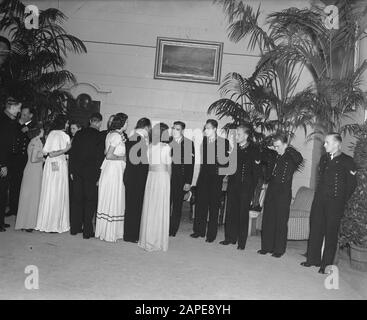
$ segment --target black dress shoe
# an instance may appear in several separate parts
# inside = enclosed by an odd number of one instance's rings
[[[3,227],[5,228],[9,228],[10,226],[10,224],[8,224],[4,223]]]
[[[169,233],[170,238],[171,237],[175,237],[177,235],[174,233]]]
[[[268,251],[261,249],[262,250],[258,250],[257,253],[263,255],[264,255],[268,253]]]
[[[200,235],[196,233],[192,233],[190,236],[190,237],[195,238],[201,237],[200,236]]]
[[[223,245],[236,244],[236,242],[231,241],[227,240],[224,240],[219,242],[222,246]]]
[[[309,267],[313,266],[320,267],[320,264],[312,264],[306,261],[305,262],[301,262],[301,264],[300,265],[305,267]]]
[[[272,256],[278,258],[279,258],[284,254],[277,253],[273,253]]]
[[[214,239],[206,239],[206,242],[210,243],[214,242]]]
[[[5,232],[7,230],[5,228],[1,226],[0,228],[0,232]]]
[[[32,233],[33,231],[33,229],[26,229],[25,231],[29,233]]]
[[[319,268],[318,273],[322,274],[326,274],[325,269],[325,267],[320,267],[320,270]]]
[[[88,239],[96,237],[95,236],[95,234],[93,233],[89,235],[84,235],[83,233],[83,239]]]
[[[237,248],[239,250],[244,250],[245,248],[245,246],[242,246],[238,245]]]

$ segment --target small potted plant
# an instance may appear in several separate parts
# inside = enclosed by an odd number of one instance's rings
[[[357,140],[355,144],[354,157],[357,167],[357,171],[356,175],[357,181],[357,186],[353,194],[347,204],[345,214],[341,222],[340,239],[341,248],[348,246],[350,250],[351,266],[359,270],[367,271],[367,122],[362,125],[356,133]]]

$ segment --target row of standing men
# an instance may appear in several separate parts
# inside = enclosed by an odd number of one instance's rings
[[[206,242],[212,242],[216,239],[218,217],[223,178],[229,171],[220,171],[234,161],[231,157],[235,156],[236,168],[229,176],[228,189],[228,202],[225,225],[225,240],[220,243],[225,245],[238,243],[238,249],[245,249],[247,235],[249,210],[253,194],[260,178],[270,183],[265,198],[262,229],[262,247],[259,254],[271,253],[275,257],[281,257],[286,250],[287,224],[289,216],[289,207],[292,197],[291,190],[293,174],[302,167],[303,159],[300,153],[288,144],[286,136],[280,134],[273,137],[273,147],[278,155],[268,149],[260,151],[251,138],[251,127],[242,124],[236,129],[237,152],[231,152],[228,140],[217,136],[218,123],[210,118],[205,125],[203,142],[201,148],[202,162],[197,184],[197,199],[193,238],[206,237]],[[355,188],[355,165],[352,158],[341,152],[341,136],[335,133],[326,135],[324,146],[326,150],[319,163],[319,179],[311,211],[311,227],[307,261],[301,265],[308,266],[321,266],[320,271],[324,271],[325,267],[331,264],[335,254],[339,226],[345,204]],[[92,125],[80,132],[70,153],[70,173],[73,178],[72,206],[70,219],[72,235],[82,231],[85,238],[94,236],[92,221],[95,210],[96,189],[95,184],[99,179],[100,165],[108,150],[103,151],[107,131],[101,133]],[[130,150],[139,144],[140,158],[147,154],[147,134],[151,129],[150,121],[144,117],[138,122],[133,135],[129,139],[122,135],[126,148],[124,180],[126,199],[123,237],[125,241],[135,242],[139,241],[140,222],[149,163],[148,159],[134,163],[129,159]],[[172,207],[169,235],[175,236],[179,227],[183,195],[191,187],[195,157],[194,143],[183,135],[185,127],[184,122],[176,121],[173,127],[174,137],[170,144],[172,150],[181,150],[173,153],[180,156],[173,160],[170,188]],[[2,116],[2,129],[6,131],[10,108],[6,108]],[[2,174],[1,182],[5,181],[3,171],[7,160],[3,156],[1,160]],[[205,157],[213,152],[216,160],[210,163]],[[2,143],[2,147],[10,149],[7,154],[11,154],[11,144]],[[321,246],[325,239],[325,252],[321,255]],[[261,172],[265,165],[265,175]],[[90,141],[99,141],[94,144]]]

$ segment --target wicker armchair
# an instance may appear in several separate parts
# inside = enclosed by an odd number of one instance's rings
[[[290,207],[290,215],[288,223],[288,240],[307,240],[309,236],[309,220],[311,208],[312,203],[314,195],[314,190],[303,186],[298,189],[294,200]]]

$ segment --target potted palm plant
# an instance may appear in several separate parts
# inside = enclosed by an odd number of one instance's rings
[[[360,86],[362,73],[367,69],[367,62],[362,63],[358,68],[354,68],[355,62],[355,43],[364,36],[364,32],[367,22],[364,16],[367,10],[367,4],[362,1],[355,1],[339,0],[335,2],[339,9],[339,16],[340,25],[338,29],[328,29],[324,22],[325,14],[322,7],[315,5],[308,8],[301,9],[293,7],[269,14],[266,20],[268,29],[259,26],[260,5],[257,10],[239,0],[217,0],[213,2],[221,4],[229,22],[229,38],[233,41],[237,42],[248,36],[250,49],[258,48],[260,55],[260,59],[257,65],[255,74],[261,75],[271,86],[267,101],[271,103],[277,118],[275,123],[277,128],[283,131],[288,131],[291,139],[295,127],[309,125],[314,128],[312,133],[324,133],[330,131],[338,131],[342,133],[352,133],[359,126],[355,123],[346,123],[354,112],[364,103],[364,97]],[[295,91],[301,72],[305,67],[313,77],[313,83],[307,88],[297,93]],[[310,120],[311,114],[315,116]]]
[[[359,270],[367,271],[367,122],[359,127],[356,133],[357,140],[355,144],[354,153],[354,158],[357,165],[357,171],[356,175],[357,179],[357,186],[346,207],[345,214],[341,222],[340,239],[340,243],[342,247],[350,247],[351,266]]]
[[[11,52],[5,67],[1,68],[0,77],[2,84],[0,91],[0,99],[10,95],[14,95],[32,105],[37,109],[39,120],[47,124],[59,113],[67,113],[68,108],[76,104],[71,94],[63,89],[65,85],[69,85],[76,82],[75,76],[65,68],[67,54],[72,53],[79,54],[87,52],[85,45],[80,39],[66,32],[62,25],[67,18],[59,9],[51,8],[40,11],[38,29],[27,29],[25,25],[25,6],[20,0],[2,0],[0,4],[0,32],[6,35],[11,43]]]

